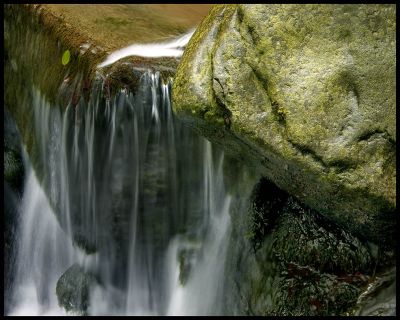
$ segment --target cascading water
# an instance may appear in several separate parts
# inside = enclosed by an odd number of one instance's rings
[[[55,288],[59,275],[72,263],[74,250],[70,241],[60,227],[53,213],[46,197],[36,178],[34,172],[30,171],[26,182],[24,196],[22,203],[22,217],[19,227],[19,241],[14,296],[13,298],[14,302],[10,315],[60,315],[65,314],[62,309],[58,307],[57,300],[55,293]]]
[[[158,73],[148,72],[142,76],[136,95],[122,91],[113,98],[104,97],[101,84],[95,85],[88,103],[82,98],[76,106],[70,104],[64,112],[60,107],[49,105],[39,91],[33,89],[36,136],[38,140],[37,175],[31,170],[25,186],[20,226],[15,289],[10,315],[66,314],[58,304],[56,293],[72,305],[79,305],[88,315],[142,315],[221,314],[224,262],[230,225],[229,209],[231,200],[225,191],[222,171],[224,155],[208,142],[175,120],[170,107],[170,83],[163,83]],[[71,298],[67,276],[77,279],[75,266],[91,279],[87,295]],[[72,287],[72,292],[85,292],[85,288]],[[67,282],[58,280],[63,274]]]

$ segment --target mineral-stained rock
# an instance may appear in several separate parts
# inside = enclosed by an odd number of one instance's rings
[[[280,187],[310,206],[359,234],[377,242],[393,243],[395,220],[396,137],[395,70],[396,63],[395,54],[395,5],[330,5],[259,4],[255,5],[219,5],[214,7],[196,31],[184,53],[173,85],[173,106],[178,115],[213,141],[225,146],[225,150],[255,167],[260,167],[261,172]]]

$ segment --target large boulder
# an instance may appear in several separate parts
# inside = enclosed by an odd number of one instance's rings
[[[226,151],[258,168],[262,174],[306,204],[370,240],[382,243],[393,243],[395,226],[396,134],[395,72],[396,18],[395,5],[330,5],[259,4],[255,5],[216,5],[203,21],[188,44],[177,71],[173,87],[173,104],[175,112],[190,125],[214,142],[223,145]]]

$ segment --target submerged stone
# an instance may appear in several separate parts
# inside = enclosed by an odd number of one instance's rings
[[[370,240],[393,245],[394,240],[396,197],[395,184],[396,140],[395,65],[395,5],[328,5],[258,4],[254,5],[216,5],[193,35],[179,65],[173,87],[173,106],[179,116],[214,142],[224,146],[226,151],[251,166],[258,167],[262,174],[306,204]]]
[[[89,298],[90,287],[96,283],[96,278],[91,274],[85,272],[83,268],[76,264],[74,264],[61,276],[57,283],[56,290],[59,305],[64,308],[67,312],[71,312],[75,313],[86,316],[90,301]]]

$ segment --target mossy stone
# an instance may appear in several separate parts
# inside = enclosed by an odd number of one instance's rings
[[[358,4],[332,5],[310,4],[305,5],[289,4],[215,5],[198,28],[187,46],[177,71],[172,92],[173,108],[180,117],[212,141],[225,147],[226,152],[245,160],[249,166],[256,167],[279,187],[294,195],[306,204],[372,241],[394,245],[395,219],[391,219],[396,207],[395,169],[396,155],[395,49],[396,41],[396,5],[376,4],[372,5]]]

